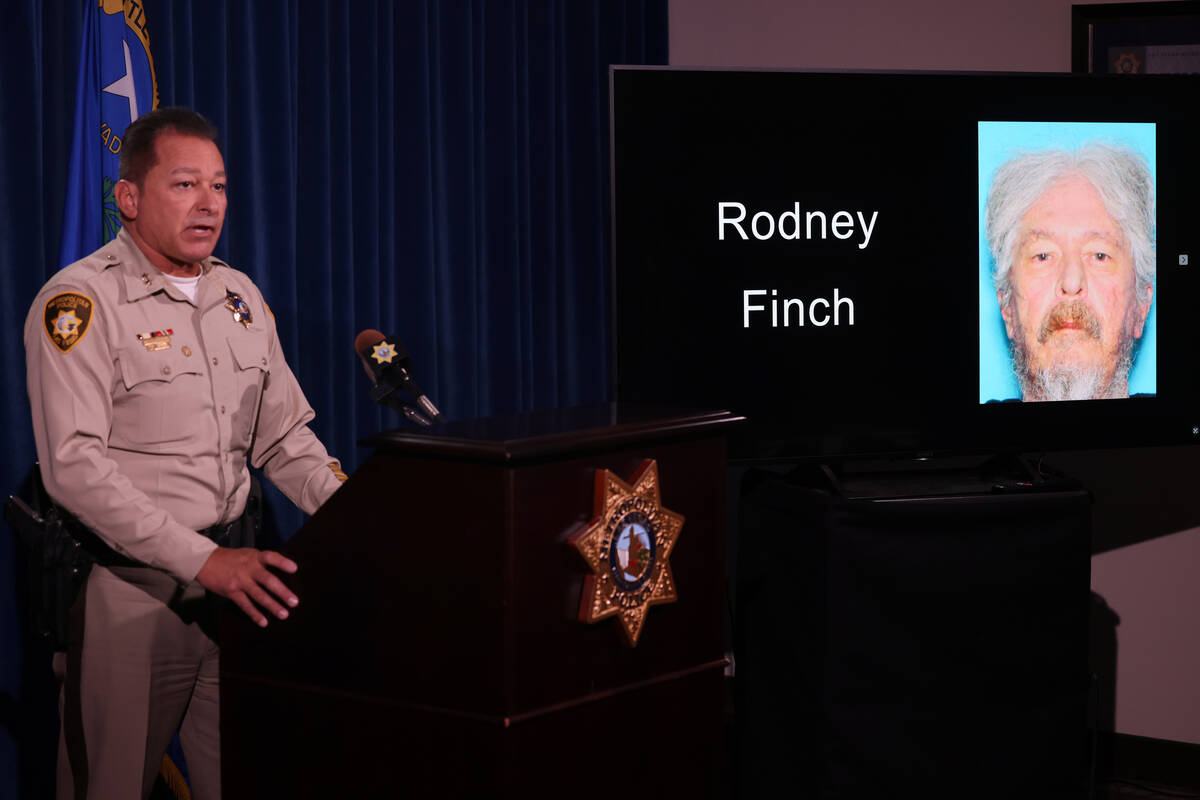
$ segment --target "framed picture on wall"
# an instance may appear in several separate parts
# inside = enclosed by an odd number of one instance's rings
[[[1072,71],[1078,73],[1113,74],[1177,74],[1200,73],[1200,0],[1180,0],[1169,2],[1132,2],[1080,5],[1072,5]]]

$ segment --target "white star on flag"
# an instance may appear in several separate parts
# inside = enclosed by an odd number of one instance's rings
[[[126,98],[129,104],[131,122],[137,119],[139,114],[132,69],[130,48],[127,42],[122,39],[125,67],[125,72],[122,77],[105,87],[102,91]]]

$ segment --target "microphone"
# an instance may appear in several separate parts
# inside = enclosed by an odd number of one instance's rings
[[[397,339],[385,337],[381,332],[368,328],[357,335],[354,346],[374,386],[369,395],[375,402],[393,407],[413,421],[426,426],[441,418],[441,413],[411,376],[412,362],[411,357]],[[395,394],[400,389],[414,399],[424,414],[402,402]]]

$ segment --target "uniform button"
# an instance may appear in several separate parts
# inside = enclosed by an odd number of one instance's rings
[[[267,360],[264,356],[261,360],[262,365],[266,365],[267,364]]]
[[[170,366],[163,366],[162,371],[163,375],[168,375],[172,372]]]
[[[212,360],[212,364],[215,365],[213,366],[218,365],[218,359],[217,357],[213,357]]]
[[[181,350],[182,354],[186,357],[190,357],[192,353],[190,347],[185,345]]]
[[[222,415],[226,413],[226,408],[223,404],[220,409]]]

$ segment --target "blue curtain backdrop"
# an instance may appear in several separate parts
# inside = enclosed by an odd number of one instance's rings
[[[368,384],[351,346],[358,331],[373,327],[400,336],[414,356],[418,378],[450,419],[605,401],[609,394],[608,64],[667,63],[667,0],[353,0],[237,0],[181,2],[145,0],[145,10],[162,105],[190,105],[219,124],[230,180],[230,208],[218,254],[254,277],[275,313],[288,358],[317,413],[315,430],[350,471],[364,458],[357,439],[401,420],[366,399]],[[12,492],[35,458],[24,385],[23,320],[35,292],[57,267],[80,35],[85,0],[15,0],[4,5],[0,39],[0,127],[7,145],[0,163],[0,271],[3,464],[0,491]],[[37,797],[47,790],[57,721],[44,652],[24,642],[16,590],[17,553],[11,532],[0,525],[0,797]],[[272,511],[285,537],[303,520],[275,496]]]

